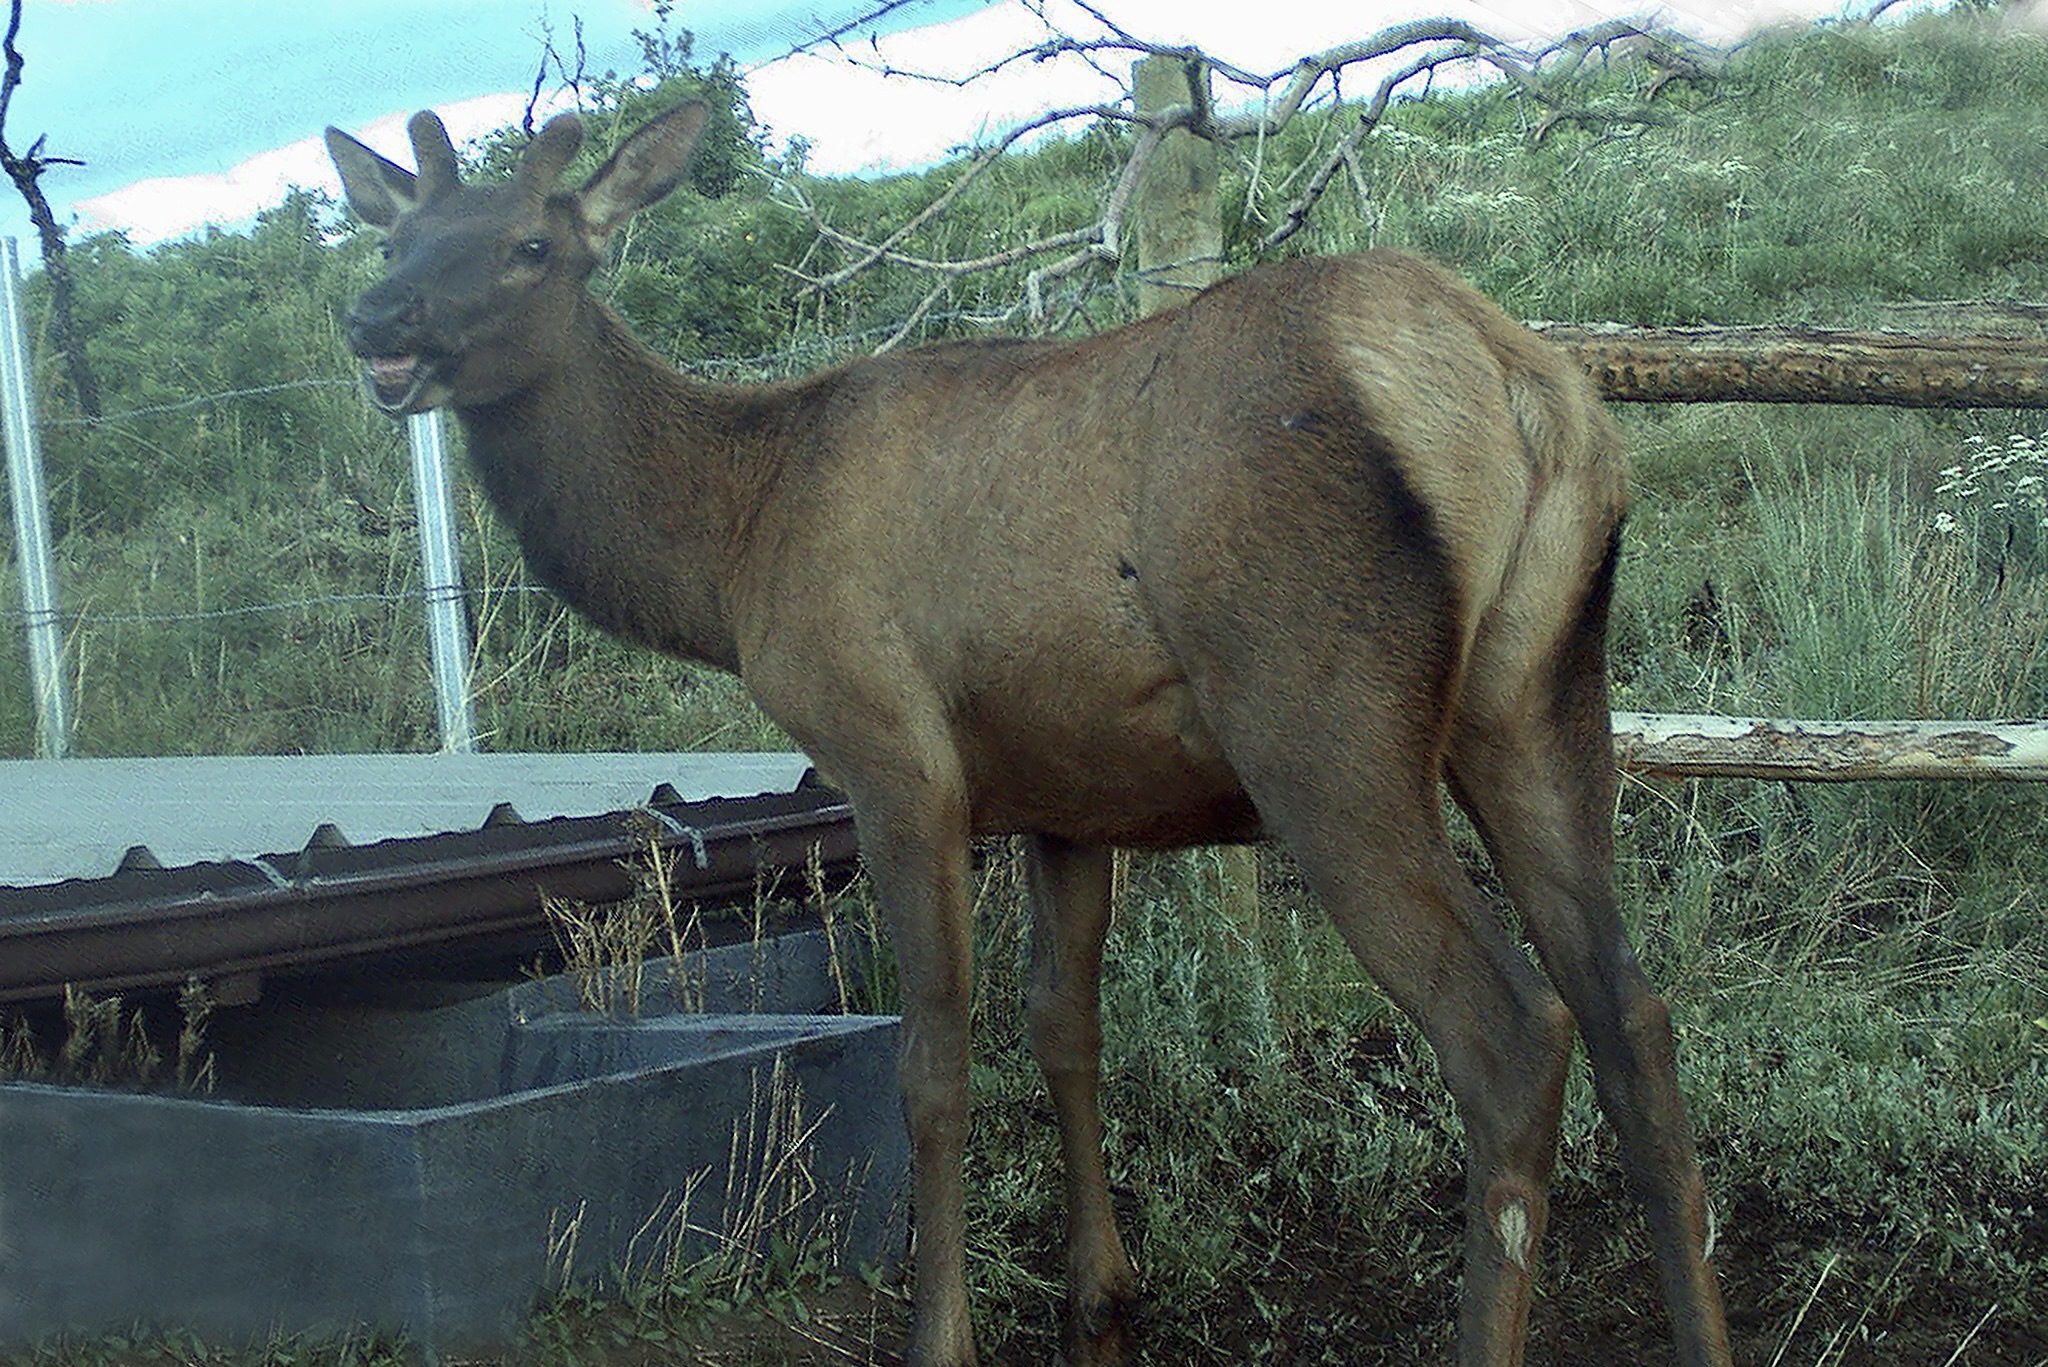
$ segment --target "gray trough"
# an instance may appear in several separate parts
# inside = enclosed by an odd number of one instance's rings
[[[226,1101],[18,1083],[0,1085],[0,1351],[70,1334],[176,1327],[230,1345],[294,1334],[400,1334],[431,1354],[503,1349],[548,1288],[678,1256],[688,1261],[736,1238],[765,1237],[764,1213],[780,1214],[773,1233],[827,1238],[854,1262],[894,1262],[906,1241],[908,1157],[894,1082],[896,1018],[835,1014],[843,995],[821,935],[811,933],[710,950],[647,966],[636,1019],[590,1013],[567,975],[474,995],[344,1006],[261,1006],[220,1014],[210,1035]]]

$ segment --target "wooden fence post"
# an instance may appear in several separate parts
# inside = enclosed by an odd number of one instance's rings
[[[1138,266],[1138,300],[1141,312],[1152,313],[1185,301],[1192,293],[1220,278],[1222,259],[1222,227],[1218,183],[1219,154],[1216,145],[1181,128],[1168,135],[1154,153],[1133,199],[1132,218]],[[1132,70],[1137,112],[1155,112],[1184,104],[1207,105],[1209,76],[1205,67],[1170,57],[1154,56],[1138,60]],[[1218,902],[1238,925],[1249,927],[1258,921],[1258,852],[1255,846],[1225,846],[1216,851],[1215,877]],[[1197,865],[1208,873],[1207,859]]]
[[[1184,129],[1169,133],[1153,154],[1133,199],[1132,216],[1139,274],[1139,307],[1146,314],[1181,302],[1220,276],[1222,237],[1218,189],[1218,148]],[[1207,104],[1209,76],[1205,68],[1170,57],[1151,56],[1134,63],[1133,80],[1137,113],[1150,113],[1193,102]]]

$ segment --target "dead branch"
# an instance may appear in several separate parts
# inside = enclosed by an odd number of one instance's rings
[[[575,52],[573,68],[557,48],[552,23],[543,16],[539,35],[542,46],[532,87],[524,107],[521,125],[524,134],[530,141],[535,135],[537,113],[550,68],[554,68],[557,78],[557,90],[569,90],[578,109],[583,105],[583,86],[587,76],[587,52],[583,18],[579,15],[573,17]]]
[[[1891,9],[1902,2],[1902,0],[1882,0],[1867,12],[1856,17],[1849,22],[1865,26],[1874,25],[1877,19]]]
[[[40,186],[40,178],[51,166],[84,164],[76,159],[49,156],[45,152],[46,135],[36,137],[24,154],[15,153],[5,131],[12,99],[21,82],[25,61],[16,44],[23,18],[23,0],[11,0],[10,17],[4,40],[4,75],[0,75],[0,165],[23,197],[39,239],[44,268],[51,285],[50,338],[64,359],[66,374],[82,417],[96,421],[103,413],[97,382],[84,349],[84,340],[75,323],[74,285],[68,264],[64,235]]]
[[[876,356],[893,350],[911,335],[937,303],[951,291],[953,283],[951,277],[940,281],[920,302],[896,331],[873,351]]]
[[[1091,116],[1107,120],[1136,121],[1136,116],[1114,106],[1079,106],[1049,112],[1012,129],[988,149],[984,150],[944,192],[880,243],[867,245],[825,224],[811,203],[786,181],[779,187],[788,201],[807,215],[821,235],[861,253],[849,264],[833,272],[807,280],[807,293],[828,290],[844,284],[883,260],[923,269],[956,272],[991,269],[1054,250],[1089,235],[1087,230],[1050,239],[1032,249],[1021,249],[968,263],[937,263],[904,256],[896,248],[925,225],[937,221],[968,188],[981,178],[1010,147],[1033,132],[1080,117]]]
[[[782,203],[805,216],[838,265],[800,274],[807,295],[829,292],[886,263],[938,276],[917,315],[920,322],[947,284],[969,274],[1052,257],[1026,276],[1024,308],[1034,320],[1042,318],[1044,286],[1096,264],[1114,266],[1122,260],[1123,219],[1139,172],[1164,135],[1179,128],[1224,144],[1251,138],[1259,174],[1265,173],[1271,139],[1326,96],[1341,103],[1344,73],[1366,64],[1408,58],[1378,79],[1349,127],[1328,151],[1285,176],[1303,183],[1258,245],[1266,252],[1299,233],[1339,173],[1347,168],[1362,200],[1366,197],[1358,151],[1408,85],[1456,63],[1488,67],[1542,113],[1532,120],[1531,139],[1539,142],[1561,125],[1637,128],[1671,121],[1653,102],[1671,83],[1709,81],[1718,69],[1717,54],[1681,35],[1623,19],[1590,26],[1538,48],[1524,49],[1465,21],[1441,18],[1397,24],[1369,37],[1316,52],[1272,73],[1251,71],[1190,48],[1150,42],[1118,25],[1095,0],[1072,0],[1102,31],[1084,36],[1058,31],[1039,3],[1031,9],[1050,31],[1045,40],[960,74],[915,71],[895,64],[879,53],[839,52],[847,63],[884,76],[963,87],[1023,64],[1078,58],[1118,85],[1098,59],[1164,57],[1191,63],[1236,88],[1238,113],[1221,113],[1203,81],[1191,82],[1189,101],[1139,114],[1123,103],[1064,107],[1025,121],[982,149],[938,195],[904,222],[879,236],[856,234],[827,222],[819,209],[794,185],[779,186]],[[1064,228],[992,253],[965,259],[939,259],[905,249],[915,235],[940,221],[1004,154],[1035,133],[1082,117],[1133,128],[1132,146],[1093,223]],[[1629,104],[1585,103],[1574,98],[1573,82],[1595,55],[1604,59],[1622,49],[1656,73],[1644,95]],[[1255,211],[1256,189],[1247,196],[1247,215]]]
[[[1356,122],[1316,169],[1301,192],[1285,209],[1280,222],[1260,243],[1261,250],[1270,250],[1297,233],[1305,224],[1336,173],[1355,154],[1366,137],[1378,126],[1399,87],[1417,76],[1430,72],[1447,62],[1463,60],[1469,55],[1464,49],[1440,49],[1415,61],[1384,79]]]
[[[1123,92],[1127,98],[1133,94],[1130,81],[1096,59],[1095,54],[1082,54],[1082,60],[1103,79]],[[1059,36],[1060,30],[1044,11],[1049,0],[1026,0],[1027,5],[1050,35]],[[1105,27],[1122,36],[1124,32],[1086,0],[1072,0]]]

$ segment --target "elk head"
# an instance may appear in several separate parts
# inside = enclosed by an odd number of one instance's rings
[[[530,142],[510,183],[487,186],[463,184],[446,128],[433,112],[418,112],[407,125],[419,172],[408,171],[335,128],[326,129],[326,142],[353,211],[384,234],[385,277],[361,296],[347,318],[347,344],[365,363],[366,390],[376,407],[394,416],[442,406],[483,407],[519,393],[555,367],[585,285],[613,233],[636,211],[665,197],[680,183],[706,119],[705,105],[693,103],[676,108],[636,130],[578,191],[560,191],[555,185],[582,145],[582,126],[574,114],[555,117]]]

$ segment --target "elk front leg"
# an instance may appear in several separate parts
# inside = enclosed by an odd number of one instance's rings
[[[1109,851],[1038,835],[1029,841],[1027,865],[1034,913],[1028,1010],[1031,1046],[1051,1092],[1060,1131],[1066,1183],[1068,1301],[1063,1343],[1067,1367],[1092,1367],[1122,1361],[1126,1348],[1127,1317],[1135,1294],[1135,1273],[1118,1236],[1104,1169],[1098,1096],[1100,1043],[1099,983],[1102,949],[1111,914]]]
[[[888,926],[901,996],[899,1076],[911,1156],[913,1195],[913,1327],[906,1359],[912,1367],[966,1367],[977,1362],[965,1272],[964,1150],[969,1134],[969,1034],[972,974],[970,866],[971,807],[967,779],[941,693],[922,680],[913,658],[863,604],[843,606],[845,626],[808,639],[800,653],[774,638],[752,644],[743,677],[762,706],[849,796],[864,863]]]
[[[854,791],[853,797],[863,856],[886,914],[900,979],[902,1019],[899,1072],[912,1159],[914,1189],[913,1330],[908,1360],[915,1367],[961,1367],[976,1362],[964,1267],[963,1151],[969,1134],[969,1012],[972,974],[969,911],[968,827],[964,795],[901,779]]]

